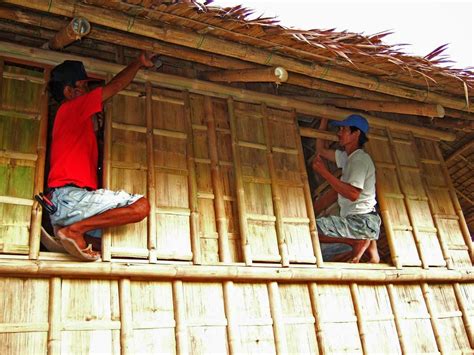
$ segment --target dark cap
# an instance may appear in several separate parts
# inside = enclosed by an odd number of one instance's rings
[[[369,130],[369,125],[366,119],[360,115],[356,114],[351,114],[342,121],[335,121],[331,122],[332,127],[333,126],[352,126],[357,128],[365,134],[367,134]]]
[[[86,71],[82,62],[70,60],[66,60],[61,64],[57,65],[51,72],[51,81],[61,82],[66,84],[75,85],[76,81],[87,80],[95,80],[88,77]]]

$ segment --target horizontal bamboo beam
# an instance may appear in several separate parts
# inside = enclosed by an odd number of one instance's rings
[[[48,0],[38,0],[26,2],[22,0],[3,0],[3,3],[20,6],[36,10],[70,17],[81,16],[85,17],[91,22],[103,26],[139,35],[204,51],[241,59],[251,62],[266,65],[288,67],[294,72],[329,81],[419,101],[440,104],[444,106],[469,112],[473,109],[465,99],[445,96],[432,92],[382,80],[378,77],[342,70],[329,65],[321,65],[314,62],[310,62],[284,56],[275,52],[262,49],[218,38],[208,34],[203,34],[165,25],[156,21],[152,21],[129,16],[123,13],[111,9],[82,4],[69,0],[58,2],[52,2]],[[111,2],[107,4],[111,7],[120,6]],[[463,92],[463,87],[460,82],[460,92]],[[102,5],[102,0],[97,3]],[[93,4],[95,0],[89,0]]]
[[[287,81],[288,77],[288,73],[283,67],[271,67],[267,68],[245,69],[230,70],[206,72],[202,73],[202,78],[207,80],[221,82],[264,82],[281,83]]]
[[[387,266],[387,269],[372,269],[361,264],[357,267],[345,268],[318,268],[311,266],[291,267],[287,268],[264,266],[244,266],[244,264],[211,266],[207,265],[155,264],[134,263],[129,260],[125,263],[113,262],[101,262],[91,263],[60,261],[39,260],[0,259],[0,276],[9,277],[15,276],[22,277],[66,277],[110,279],[128,278],[135,279],[160,280],[197,280],[204,281],[215,280],[258,281],[267,282],[271,281],[304,282],[322,281],[327,282],[369,282],[373,283],[438,282],[474,282],[474,273],[468,270],[429,269],[412,268],[400,270]]]
[[[235,88],[198,80],[150,71],[140,71],[136,76],[136,80],[143,82],[149,80],[162,87],[180,90],[188,90],[195,93],[225,98],[232,97],[237,100],[255,103],[265,103],[269,106],[284,109],[294,109],[298,112],[314,116],[326,117],[335,120],[344,120],[352,111],[340,109],[325,105],[318,105],[285,97],[268,94]],[[6,42],[0,42],[0,54],[12,58],[39,63],[50,66],[58,64],[67,59],[82,61],[90,72],[100,75],[115,74],[121,71],[124,66],[88,58],[18,45]],[[364,115],[371,125],[398,130],[411,132],[415,135],[421,137],[451,141],[455,140],[456,136],[450,133],[388,120],[369,115]]]
[[[46,48],[57,50],[61,49],[76,41],[81,39],[89,33],[91,27],[89,23],[86,18],[80,17],[75,17],[70,21],[68,25],[64,27],[52,38],[48,42],[45,47]]]

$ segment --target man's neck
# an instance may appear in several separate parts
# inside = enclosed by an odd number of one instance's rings
[[[344,149],[348,156],[358,149],[359,149],[358,143],[357,142],[353,142],[356,144],[349,144],[345,146],[344,145]]]

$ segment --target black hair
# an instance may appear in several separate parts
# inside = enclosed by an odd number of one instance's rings
[[[364,132],[363,132],[358,128],[354,126],[349,126],[351,131],[351,133],[357,131],[361,132],[360,133],[358,141],[358,144],[359,148],[362,148],[367,141],[369,140]]]
[[[65,99],[64,92],[64,88],[68,85],[74,86],[72,85],[74,84],[64,82],[62,81],[50,81],[48,85],[48,89],[52,96],[54,100],[60,103]]]

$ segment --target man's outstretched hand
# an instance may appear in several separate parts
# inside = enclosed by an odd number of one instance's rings
[[[138,59],[142,66],[148,68],[153,67],[154,65],[153,59],[158,55],[147,51],[142,51]]]
[[[322,175],[326,172],[328,172],[328,170],[325,164],[320,155],[321,154],[317,154],[315,158],[313,159],[312,163],[312,167],[315,172],[321,175]]]

